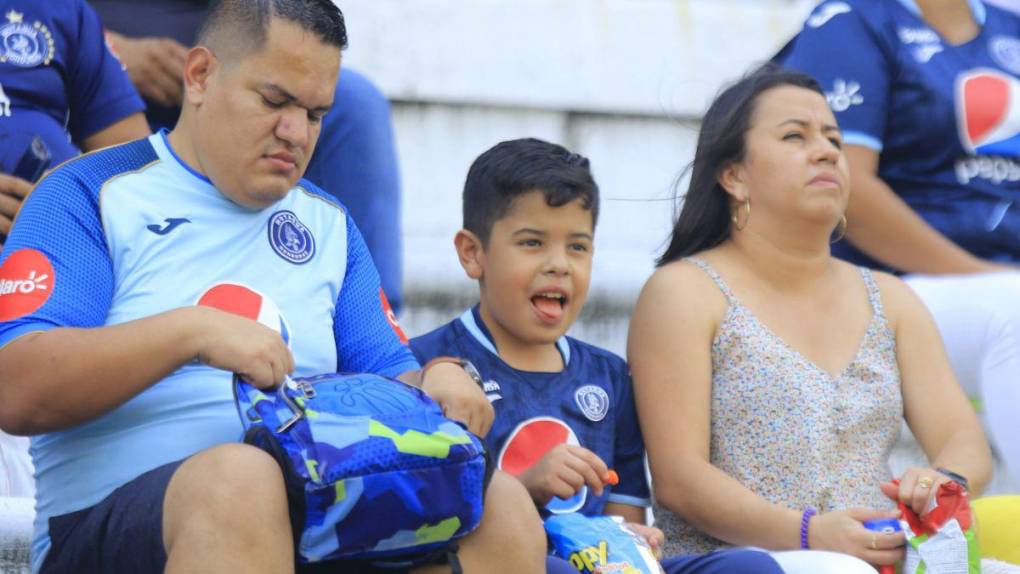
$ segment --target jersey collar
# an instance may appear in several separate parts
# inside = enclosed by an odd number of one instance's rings
[[[972,14],[979,26],[984,26],[986,18],[986,9],[981,0],[968,0],[972,13]],[[900,3],[907,9],[921,18],[922,12],[917,4],[915,0],[899,0]]]
[[[209,178],[193,169],[184,162],[177,154],[171,145],[167,137],[168,131],[166,128],[161,128],[158,132],[152,139],[154,143],[158,142],[161,146],[168,154],[182,169],[203,182],[211,186],[212,182]]]
[[[499,357],[499,355],[491,335],[481,318],[478,304],[462,314],[459,319],[465,328],[479,344],[495,356]],[[556,343],[557,348],[561,355],[565,368],[569,364],[571,355],[570,350],[569,343],[566,336],[561,336]]]

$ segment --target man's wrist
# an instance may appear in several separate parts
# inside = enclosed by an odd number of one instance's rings
[[[422,385],[424,385],[425,379],[430,369],[440,364],[454,364],[458,366],[484,391],[484,384],[479,372],[469,360],[457,357],[449,356],[441,356],[432,359],[425,364],[422,369]]]

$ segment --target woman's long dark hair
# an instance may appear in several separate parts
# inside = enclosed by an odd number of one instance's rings
[[[762,93],[776,87],[787,85],[808,89],[824,95],[818,83],[811,77],[802,73],[785,69],[770,63],[756,70],[722,91],[713,102],[703,118],[694,159],[688,168],[692,174],[679,216],[674,225],[669,246],[657,261],[657,267],[718,245],[731,235],[730,196],[718,182],[718,176],[729,164],[742,162],[746,152],[746,137],[757,100]]]

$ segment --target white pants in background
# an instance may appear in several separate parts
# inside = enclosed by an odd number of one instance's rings
[[[1012,476],[1020,477],[1020,424],[1017,419],[1020,409],[1020,272],[965,275],[912,275],[903,277],[932,313],[944,342],[950,362],[959,382],[967,394],[982,399],[986,427],[992,444]]]

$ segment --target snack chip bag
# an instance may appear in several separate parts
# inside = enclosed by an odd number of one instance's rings
[[[903,503],[898,504],[903,516],[901,523],[908,542],[902,570],[903,574],[981,574],[979,546],[966,490],[958,483],[951,481],[942,484],[923,514],[919,516]]]
[[[628,529],[618,518],[605,516],[587,517],[578,513],[556,514],[545,520],[545,528],[553,547],[554,554],[568,561],[580,572],[587,574],[663,574],[662,569],[644,538]]]

